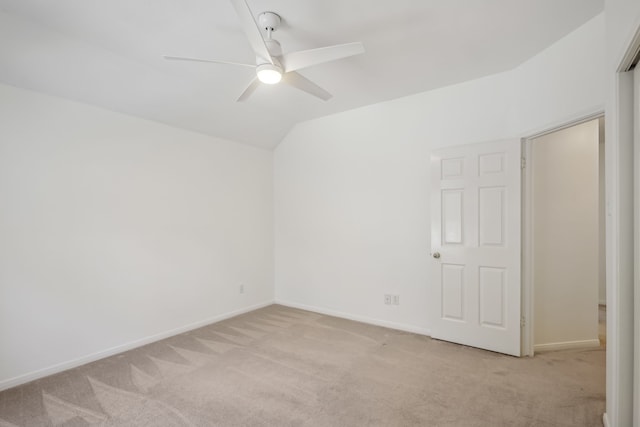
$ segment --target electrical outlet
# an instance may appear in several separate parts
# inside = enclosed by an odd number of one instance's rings
[[[384,301],[385,305],[391,305],[392,303],[392,295],[386,294],[384,296]]]
[[[244,294],[245,289],[244,288],[244,284],[240,284],[239,287],[239,292],[240,294]]]
[[[399,299],[399,295],[393,295],[393,305],[399,305],[400,300]]]

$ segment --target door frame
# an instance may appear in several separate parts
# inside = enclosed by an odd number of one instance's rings
[[[612,95],[607,105],[606,139],[609,143],[606,150],[608,216],[607,221],[607,364],[606,412],[603,416],[604,426],[629,425],[640,423],[640,409],[632,403],[640,397],[640,326],[640,302],[639,265],[636,261],[637,251],[640,247],[639,225],[640,217],[638,206],[640,199],[640,185],[636,184],[640,171],[640,141],[634,139],[634,107],[633,74],[630,70],[634,60],[640,51],[640,19],[636,19],[626,40],[624,49],[617,58],[618,66],[609,81]],[[635,303],[633,297],[635,288]],[[634,331],[634,316],[636,326]]]
[[[522,356],[534,356],[534,298],[535,294],[534,283],[534,255],[533,246],[534,242],[533,223],[533,166],[532,145],[534,139],[596,119],[604,117],[604,109],[599,108],[555,124],[549,125],[539,130],[531,132],[528,136],[521,139],[523,157],[522,182],[522,260],[521,264],[522,272],[521,313],[522,317],[521,348]]]

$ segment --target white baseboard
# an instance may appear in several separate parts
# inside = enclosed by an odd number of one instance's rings
[[[427,336],[431,336],[431,332],[429,329],[416,326],[382,320],[363,316],[355,315],[330,309],[302,304],[276,299],[275,303],[285,306],[332,316],[360,322],[389,328],[418,334]]]
[[[86,364],[101,359],[176,335],[205,326],[261,308],[274,304],[274,300],[269,300],[261,303],[218,315],[196,322],[146,337],[78,358],[41,369],[15,377],[0,381],[0,391],[4,390],[38,379]]]
[[[606,411],[603,415],[603,426],[606,427],[610,427],[610,425],[608,419]]]
[[[599,339],[593,339],[589,340],[572,341],[551,343],[542,344],[538,344],[534,345],[534,351],[537,352],[553,351],[575,349],[580,349],[595,348],[600,347],[600,343]]]

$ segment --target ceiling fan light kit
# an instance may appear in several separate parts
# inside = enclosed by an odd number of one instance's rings
[[[199,62],[206,62],[255,68],[256,75],[236,101],[245,101],[256,89],[260,83],[275,84],[282,82],[325,101],[333,97],[330,93],[301,75],[297,70],[347,57],[364,53],[364,46],[358,42],[282,54],[280,43],[272,37],[272,33],[276,31],[280,25],[281,19],[279,15],[273,12],[264,12],[258,15],[258,23],[245,0],[230,0],[239,18],[241,25],[256,56],[256,65],[242,64],[228,61],[174,56],[164,56],[165,59]],[[266,34],[266,39],[262,34],[263,30]]]
[[[282,78],[282,68],[275,64],[266,63],[268,64],[262,64],[257,66],[256,71],[257,76],[259,80],[263,83],[268,84],[276,84],[280,82]]]

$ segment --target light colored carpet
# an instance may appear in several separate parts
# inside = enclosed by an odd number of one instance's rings
[[[532,358],[516,358],[430,339],[426,337],[274,305],[253,312],[52,376],[0,393],[0,426],[342,426],[600,426],[605,403],[605,353],[602,349],[545,353]]]

